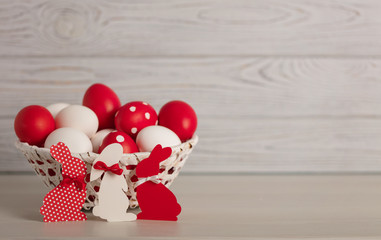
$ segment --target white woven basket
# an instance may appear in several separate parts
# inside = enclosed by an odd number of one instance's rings
[[[51,155],[49,149],[45,148],[40,148],[18,141],[15,145],[24,154],[36,173],[48,187],[52,189],[58,185],[62,181],[61,168],[61,164],[56,161]],[[165,186],[169,187],[177,176],[185,163],[189,155],[198,141],[196,134],[193,138],[179,145],[172,148],[172,155],[160,164],[160,171],[159,176]],[[138,205],[136,198],[135,185],[137,178],[135,174],[135,168],[138,163],[149,156],[150,152],[137,152],[139,153],[128,154],[124,154],[119,163],[123,171],[128,187],[127,195],[130,200],[130,207],[135,209]],[[91,152],[76,154],[73,153],[73,156],[83,160],[86,164],[87,168],[87,174],[85,180],[87,184],[87,192],[86,201],[84,205],[84,209],[90,209],[98,199],[97,193],[99,190],[101,179],[89,182],[90,173],[93,161],[97,158],[98,154]]]

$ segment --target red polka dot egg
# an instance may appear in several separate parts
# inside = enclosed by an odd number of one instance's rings
[[[156,112],[152,106],[144,102],[140,101],[135,101],[126,104],[119,109],[115,116],[115,125],[117,130],[122,131],[128,134],[135,140],[138,133],[144,128],[152,125],[156,125],[158,120]]]
[[[132,138],[130,136],[123,132],[119,131],[114,131],[110,133],[103,139],[102,145],[99,148],[98,153],[101,153],[105,147],[106,148],[109,145],[114,143],[118,143],[122,145],[123,149],[123,153],[133,153],[138,152],[138,148],[136,144]]]

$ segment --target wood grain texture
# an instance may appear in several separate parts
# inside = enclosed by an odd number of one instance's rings
[[[11,0],[0,0],[0,152],[0,171],[23,171],[30,170],[22,156],[14,148],[13,118],[23,106],[34,104],[46,105],[57,102],[80,103],[85,89],[94,82],[103,82],[115,89],[124,103],[133,100],[144,100],[152,104],[157,110],[166,102],[173,99],[182,99],[193,105],[200,119],[199,130],[200,142],[183,171],[194,172],[316,172],[351,171],[368,172],[381,171],[381,127],[381,58],[381,2],[376,0],[234,0],[158,0],[136,1],[102,0]]]
[[[200,142],[184,168],[188,172],[368,172],[381,171],[381,94],[381,82],[379,78],[381,71],[381,60],[375,59],[288,58],[236,58],[174,59],[160,58],[156,59],[84,58],[45,59],[25,58],[0,59],[1,84],[0,105],[1,111],[0,116],[0,148],[2,153],[0,167],[3,171],[30,170],[26,162],[13,146],[14,135],[12,126],[15,113],[25,105],[34,104],[46,105],[59,101],[79,104],[86,89],[92,82],[104,82],[116,90],[123,103],[134,100],[144,100],[152,104],[157,110],[166,102],[173,99],[182,99],[190,103],[198,113]]]
[[[377,0],[291,0],[287,1],[277,0],[207,0],[199,1],[177,0],[125,1],[101,0],[85,0],[81,1],[67,0],[56,1],[36,0],[32,1],[18,0],[1,0],[0,5],[0,56],[180,56],[217,56],[290,55],[307,56],[311,55],[328,56],[379,56],[381,52],[381,22],[378,17],[381,10],[381,2]]]
[[[0,59],[1,85],[0,103],[2,107],[1,117],[14,116],[23,105],[33,103],[45,105],[58,101],[73,103],[80,103],[85,90],[94,82],[105,82],[117,92],[123,102],[140,99],[150,102],[157,109],[167,101],[173,99],[183,99],[190,102],[196,109],[199,115],[217,118],[231,116],[246,118],[273,118],[282,117],[291,118],[304,117],[381,117],[381,60],[375,59],[292,58],[206,58],[200,59],[178,58],[174,59],[160,58],[149,59],[131,58],[126,59],[114,58],[66,58],[60,59],[54,58],[44,59],[34,58],[18,59],[20,58]]]

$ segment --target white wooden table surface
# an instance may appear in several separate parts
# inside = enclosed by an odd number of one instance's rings
[[[1,175],[0,180],[0,239],[50,239],[54,238],[95,239],[113,238],[118,239],[312,239],[381,239],[381,176],[373,175],[300,175],[192,176],[183,175],[178,178],[172,188],[184,208],[178,222],[142,221],[118,223],[109,223],[95,218],[88,212],[89,220],[85,222],[57,223],[43,223],[39,211],[44,194],[48,191],[36,176],[11,176]]]

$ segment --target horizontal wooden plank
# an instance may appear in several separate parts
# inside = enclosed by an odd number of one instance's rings
[[[18,0],[2,0],[0,6],[0,56],[211,56],[295,55],[364,56],[381,56],[381,24],[379,17],[381,2],[377,0],[291,0],[287,1],[277,0],[219,0],[189,1],[183,0],[115,1],[93,0],[76,1],[70,0],[53,1],[39,0],[30,1]]]
[[[216,120],[227,117],[252,118],[281,118],[342,117],[352,116],[381,117],[381,80],[381,59],[338,59],[316,58],[246,58],[242,59],[230,58],[186,59],[120,59],[110,58],[95,59],[91,58],[81,59],[72,58],[58,59],[16,59],[0,59],[1,84],[0,95],[0,117],[13,117],[23,106],[33,104],[47,105],[59,101],[80,104],[86,88],[95,82],[103,82],[115,89],[123,103],[134,100],[144,100],[152,104],[157,110],[166,102],[173,99],[182,99],[190,103],[201,117],[212,117]]]
[[[30,169],[22,155],[18,153],[14,147],[13,119],[18,110],[26,105],[35,104],[47,105],[59,101],[80,104],[84,92],[88,86],[94,82],[104,82],[116,90],[123,103],[134,100],[144,100],[150,103],[158,110],[162,104],[173,99],[182,99],[193,105],[199,116],[199,127],[197,132],[200,137],[200,141],[184,170],[190,172],[360,172],[381,171],[381,129],[380,125],[381,113],[381,83],[379,79],[381,72],[381,60],[375,59],[284,58],[245,58],[165,59],[77,58],[54,59],[12,58],[0,60],[1,83],[0,94],[0,152],[0,170],[5,171],[24,171]]]

